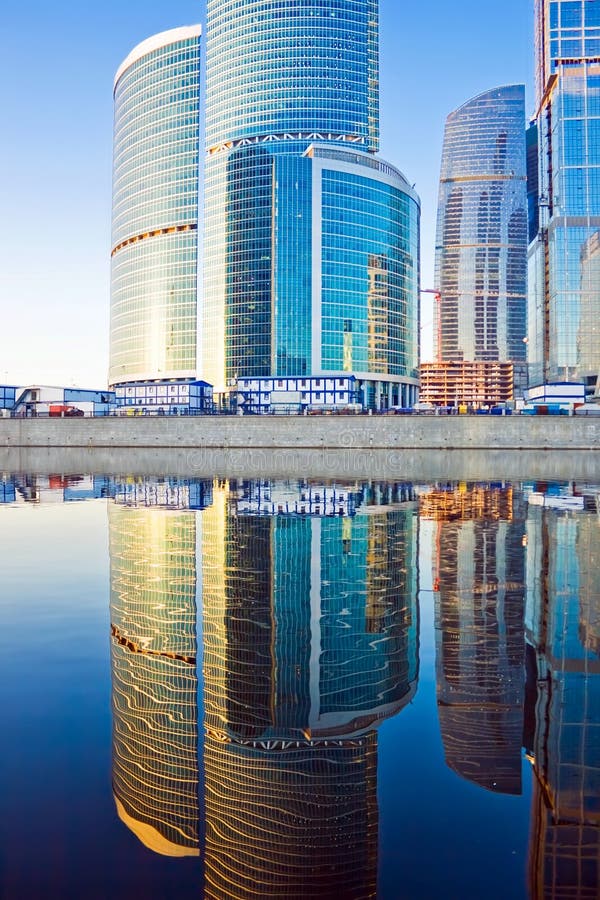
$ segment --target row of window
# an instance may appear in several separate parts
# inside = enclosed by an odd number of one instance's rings
[[[600,27],[600,4],[595,0],[559,0],[550,3],[550,27],[551,31],[561,28],[566,29],[588,27]]]
[[[173,80],[179,76],[197,71],[199,65],[200,45],[200,39],[197,37],[172,44],[167,44],[145,54],[125,69],[121,75],[115,88],[115,102],[120,102],[122,95],[130,92],[137,82],[155,81],[157,73],[164,74],[166,80]]]

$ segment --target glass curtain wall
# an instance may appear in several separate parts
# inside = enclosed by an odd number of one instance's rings
[[[438,360],[514,362],[518,372],[524,369],[526,350],[527,206],[525,140],[525,93],[522,84],[491,89],[470,100],[449,115],[446,124],[441,167],[436,245],[436,286],[442,295],[437,334]]]
[[[529,314],[531,327],[537,338],[530,348],[533,383],[572,381],[586,383],[588,395],[596,393],[600,362],[599,320],[600,310],[599,250],[600,246],[600,4],[594,0],[536,0],[536,64],[539,179],[539,230],[530,248],[530,270],[536,275],[531,281]]]
[[[207,23],[207,74],[203,376],[221,393],[241,377],[321,374],[326,371],[380,373],[408,380],[416,377],[418,324],[418,199],[401,174],[376,159],[378,145],[378,0],[338,0],[326,3],[257,2],[250,6],[225,0],[209,0]]]
[[[170,378],[192,378],[196,376],[198,231],[200,40],[200,26],[190,26],[158,34],[136,47],[117,72],[114,91],[114,134],[109,384],[113,385],[126,382]]]

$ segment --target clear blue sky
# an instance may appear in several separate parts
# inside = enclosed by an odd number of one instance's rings
[[[108,0],[96,3],[34,1],[8,5],[3,14],[3,43],[0,59],[0,103],[4,124],[0,146],[0,300],[1,322],[0,383],[75,384],[92,387],[105,385],[108,361],[108,335],[113,76],[116,68],[135,44],[158,31],[203,20],[202,0]],[[501,6],[474,0],[381,0],[381,154],[414,182],[422,200],[422,285],[430,287],[433,277],[433,248],[441,145],[446,114],[473,95],[501,84],[525,82],[529,112],[533,105],[533,0],[505,0]],[[430,354],[430,303],[423,309],[424,359]]]

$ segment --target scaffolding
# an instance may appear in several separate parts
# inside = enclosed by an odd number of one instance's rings
[[[506,404],[513,400],[513,363],[489,361],[481,362],[452,361],[444,362],[439,361],[420,364],[420,401],[426,402],[439,406],[456,406],[465,405],[472,408],[480,408]]]

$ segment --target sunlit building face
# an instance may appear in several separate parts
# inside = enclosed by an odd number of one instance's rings
[[[196,377],[198,234],[200,52],[200,26],[190,26],[158,34],[136,47],[117,71],[114,90],[114,133],[109,384],[113,385],[126,382]]]

